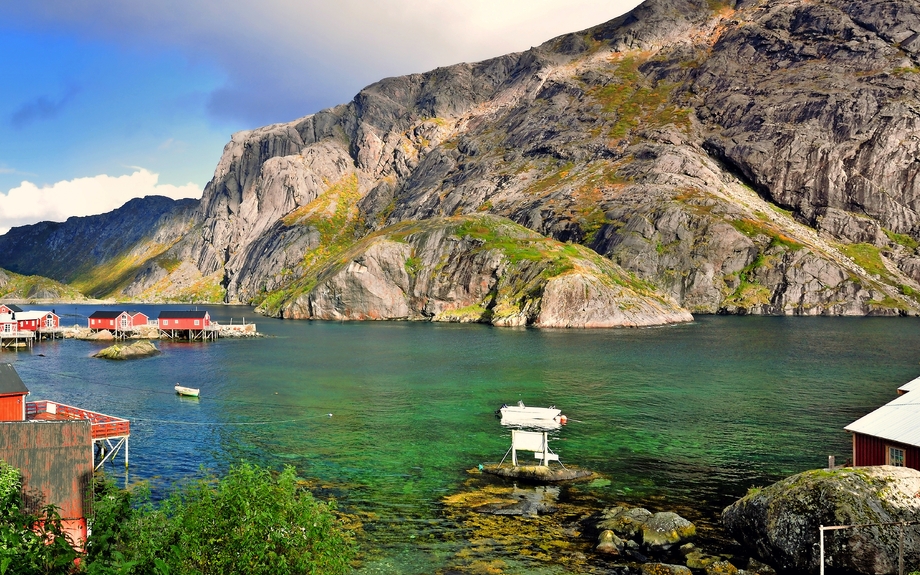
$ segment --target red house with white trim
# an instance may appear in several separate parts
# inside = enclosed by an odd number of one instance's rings
[[[10,314],[2,314],[0,317],[0,333],[7,333],[5,334],[15,333],[18,331],[18,327],[16,319]]]
[[[0,303],[0,315],[6,314],[10,314],[23,311],[21,308],[16,305],[12,304],[4,304]]]
[[[133,318],[127,311],[96,311],[88,317],[88,327],[92,330],[126,330],[133,328]]]
[[[20,331],[26,330],[31,331],[36,331],[45,328],[55,328],[60,326],[60,319],[55,312],[35,310],[29,311],[16,312],[14,316],[17,322],[17,326]]]
[[[852,434],[853,466],[885,465],[902,466],[920,470],[920,377],[898,388],[898,397],[881,407],[848,425],[844,429]]]
[[[158,327],[163,330],[201,330],[211,325],[210,318],[208,311],[199,311],[164,311],[159,313],[158,320]]]

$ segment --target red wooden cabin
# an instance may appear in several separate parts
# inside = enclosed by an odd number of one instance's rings
[[[60,328],[60,317],[53,311],[42,311],[43,317],[40,323],[40,328]]]
[[[10,314],[23,311],[21,308],[14,304],[4,304],[0,303],[0,315],[5,314]]]
[[[158,327],[163,330],[200,330],[210,326],[210,317],[208,311],[162,311],[158,317]]]
[[[142,327],[147,325],[149,320],[148,316],[142,312],[129,312],[131,316],[132,324],[135,327]]]
[[[83,548],[87,535],[87,518],[92,512],[93,443],[90,438],[91,422],[80,420],[47,422],[39,424],[28,421],[0,422],[0,457],[21,472],[23,500],[26,510],[38,514],[44,505],[53,504],[58,508],[64,532],[78,550]]]
[[[124,447],[126,468],[128,463],[127,444],[130,433],[130,424],[128,420],[49,401],[26,402],[25,397],[29,392],[11,364],[3,362],[0,366],[0,458],[21,471],[23,483],[24,504],[32,511],[37,512],[44,504],[55,504],[59,509],[65,531],[78,548],[82,547],[87,537],[86,516],[92,512],[92,479],[94,468],[94,444],[111,448],[96,468]]]
[[[88,317],[88,327],[93,330],[123,330],[133,328],[133,321],[130,314],[125,311],[96,311]]]
[[[11,364],[7,363],[0,363],[0,421],[26,421],[25,397],[30,393]]]
[[[903,466],[920,470],[920,378],[899,387],[899,395],[893,400],[845,427],[852,435],[853,466],[884,465]]]

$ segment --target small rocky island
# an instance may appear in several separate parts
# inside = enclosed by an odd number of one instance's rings
[[[127,345],[121,344],[116,344],[99,351],[92,357],[115,360],[124,360],[145,358],[155,356],[161,353],[159,349],[151,342],[146,340],[139,340]]]

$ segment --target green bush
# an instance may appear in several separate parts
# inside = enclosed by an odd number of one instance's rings
[[[176,491],[156,508],[144,492],[130,496],[106,486],[100,489],[87,556],[86,571],[91,574],[130,573],[158,573],[164,575],[245,573],[250,574],[342,574],[347,572],[355,550],[351,534],[340,526],[329,505],[315,500],[310,492],[298,485],[293,468],[287,467],[275,477],[267,470],[245,463],[230,468],[225,478],[206,477]]]

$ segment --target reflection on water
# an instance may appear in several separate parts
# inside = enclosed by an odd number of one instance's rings
[[[130,362],[107,362],[89,357],[106,344],[66,340],[39,344],[32,351],[2,352],[0,360],[13,362],[35,399],[51,399],[131,419],[131,477],[150,480],[159,492],[176,480],[194,476],[202,465],[218,471],[243,458],[274,467],[289,464],[362,522],[363,572],[425,573],[501,560],[503,572],[591,571],[591,558],[571,563],[522,552],[496,535],[490,539],[474,515],[464,515],[444,502],[451,495],[502,485],[472,472],[479,463],[498,462],[510,444],[510,430],[501,425],[494,411],[501,404],[558,405],[569,418],[568,424],[550,431],[551,447],[564,461],[601,472],[604,482],[563,488],[553,520],[576,519],[588,508],[621,502],[645,505],[654,511],[676,509],[714,532],[721,509],[752,485],[762,485],[801,470],[822,466],[832,454],[841,462],[849,458],[849,439],[841,427],[892,398],[896,387],[920,374],[916,351],[920,325],[912,319],[703,317],[692,324],[658,329],[589,331],[504,329],[464,325],[295,322],[258,318],[259,329],[270,338],[192,344],[160,342],[162,356]],[[250,308],[214,306],[207,309],[219,321],[254,319]],[[96,308],[55,305],[68,324],[80,322]],[[176,383],[202,389],[199,400],[178,397],[172,388]],[[521,532],[524,523],[545,518],[498,517]],[[585,550],[576,534],[569,534],[571,558]],[[157,306],[136,306],[155,313]]]

